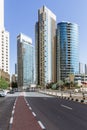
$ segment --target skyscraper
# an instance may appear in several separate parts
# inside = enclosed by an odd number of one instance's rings
[[[79,55],[78,40],[78,25],[74,23],[66,22],[60,22],[59,24],[58,22],[57,29],[57,80],[61,80],[59,79],[63,80],[71,74],[78,74],[79,72]]]
[[[79,74],[85,74],[85,65],[84,64],[79,62]]]
[[[4,0],[0,0],[0,69],[8,73],[10,72],[9,69],[9,32],[6,31],[4,25]]]
[[[15,63],[15,74],[17,74],[17,63]]]
[[[17,37],[17,57],[18,71],[18,86],[20,87],[24,87],[22,88],[30,87],[28,86],[34,82],[34,48],[32,44],[32,39],[27,36],[23,34],[19,34]]]
[[[87,64],[85,64],[85,75],[87,75]]]
[[[36,46],[36,51],[35,49],[36,53],[35,53],[36,55],[36,77],[38,77],[38,84],[43,85],[43,86],[47,84],[48,83],[57,81],[56,80],[56,18],[55,14],[52,13],[47,7],[43,6],[42,8],[38,10],[38,23],[37,21],[35,28],[36,26],[35,34],[36,32],[36,40],[35,38]]]
[[[0,0],[0,29],[3,28],[4,28],[4,0]]]

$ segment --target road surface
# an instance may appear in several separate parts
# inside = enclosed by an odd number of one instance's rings
[[[77,102],[67,100],[53,97],[46,97],[46,96],[35,97],[30,95],[30,97],[27,96],[26,98],[32,109],[32,110],[36,115],[38,120],[42,120],[41,121],[44,125],[46,129],[47,130],[87,130],[87,106],[86,104],[82,104]]]
[[[13,106],[14,102],[16,97],[11,97],[13,98],[7,97],[4,98],[0,97],[0,130],[8,130],[9,127],[9,123],[10,119]]]
[[[18,97],[20,95],[24,96],[28,103],[29,103],[29,107],[31,111],[31,113],[35,116],[36,120],[41,122],[42,123],[42,127],[46,129],[47,130],[87,130],[87,105],[78,102],[62,99],[61,99],[57,97],[50,96],[35,92],[23,92],[22,94],[18,93],[12,94],[8,94],[7,97],[3,98],[0,98],[0,130],[8,130],[9,124],[10,119],[13,107],[16,97]]]

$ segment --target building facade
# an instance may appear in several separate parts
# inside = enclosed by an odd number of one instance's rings
[[[39,79],[39,24],[38,21],[35,25],[35,78],[36,84],[40,84]]]
[[[9,58],[10,60],[9,55],[9,32],[6,31],[4,25],[4,0],[0,0],[0,69],[8,73],[10,73],[9,66]]]
[[[79,62],[79,74],[85,74],[85,64]]]
[[[11,78],[11,82],[17,83],[17,77],[18,79],[17,74],[13,74]]]
[[[10,82],[10,75],[6,72],[4,72],[4,71],[0,69],[0,78],[5,79],[9,84]]]
[[[0,0],[0,28],[3,28],[4,26],[4,0]]]
[[[34,45],[36,45],[35,49],[36,59],[36,77],[38,77],[37,79],[37,83],[43,86],[44,86],[48,83],[51,82],[55,82],[56,80],[56,50],[55,52],[56,48],[56,18],[55,14],[52,13],[47,7],[43,6],[42,8],[38,10],[38,22],[36,23],[35,30],[36,28],[35,33],[36,38],[35,40],[36,44]]]
[[[32,39],[23,34],[19,34],[17,37],[17,57],[18,71],[18,86],[23,88],[30,87],[28,86],[34,82],[34,48],[32,44]]]
[[[17,63],[15,63],[15,74],[17,74]]]
[[[87,75],[87,64],[85,64],[85,75]]]
[[[69,76],[71,74],[78,74],[79,72],[79,55],[78,40],[78,25],[74,23],[66,22],[60,22],[62,23],[58,23],[57,26],[57,81],[59,80],[63,80]]]

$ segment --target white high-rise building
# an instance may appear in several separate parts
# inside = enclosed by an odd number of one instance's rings
[[[85,69],[84,71],[85,67],[84,69],[85,65],[83,63],[79,63],[79,74],[85,74]]]
[[[36,48],[35,52],[36,58],[36,76],[37,84],[39,84],[43,86],[45,86],[47,83],[56,82],[56,15],[50,10],[45,6],[44,6],[38,10],[38,22],[36,23],[35,30],[35,35],[36,41],[35,39],[36,45],[35,43]]]
[[[87,64],[85,64],[85,75],[87,75]]]
[[[3,28],[4,26],[4,0],[0,0],[0,28]]]
[[[4,0],[0,0],[0,69],[8,73],[9,73],[9,32],[6,31],[4,25]]]

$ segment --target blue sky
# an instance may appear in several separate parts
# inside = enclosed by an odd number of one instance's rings
[[[79,26],[79,58],[80,62],[85,63],[87,63],[87,54],[86,56],[87,48],[87,0],[5,0],[5,27],[10,33],[10,70],[11,74],[14,73],[15,64],[17,60],[17,42],[16,38],[19,33],[21,32],[27,35],[32,38],[33,42],[34,45],[35,43],[35,38],[34,40],[35,32],[35,22],[37,21],[38,17],[38,9],[45,5],[57,16],[57,23],[63,21],[67,21],[77,23]]]

